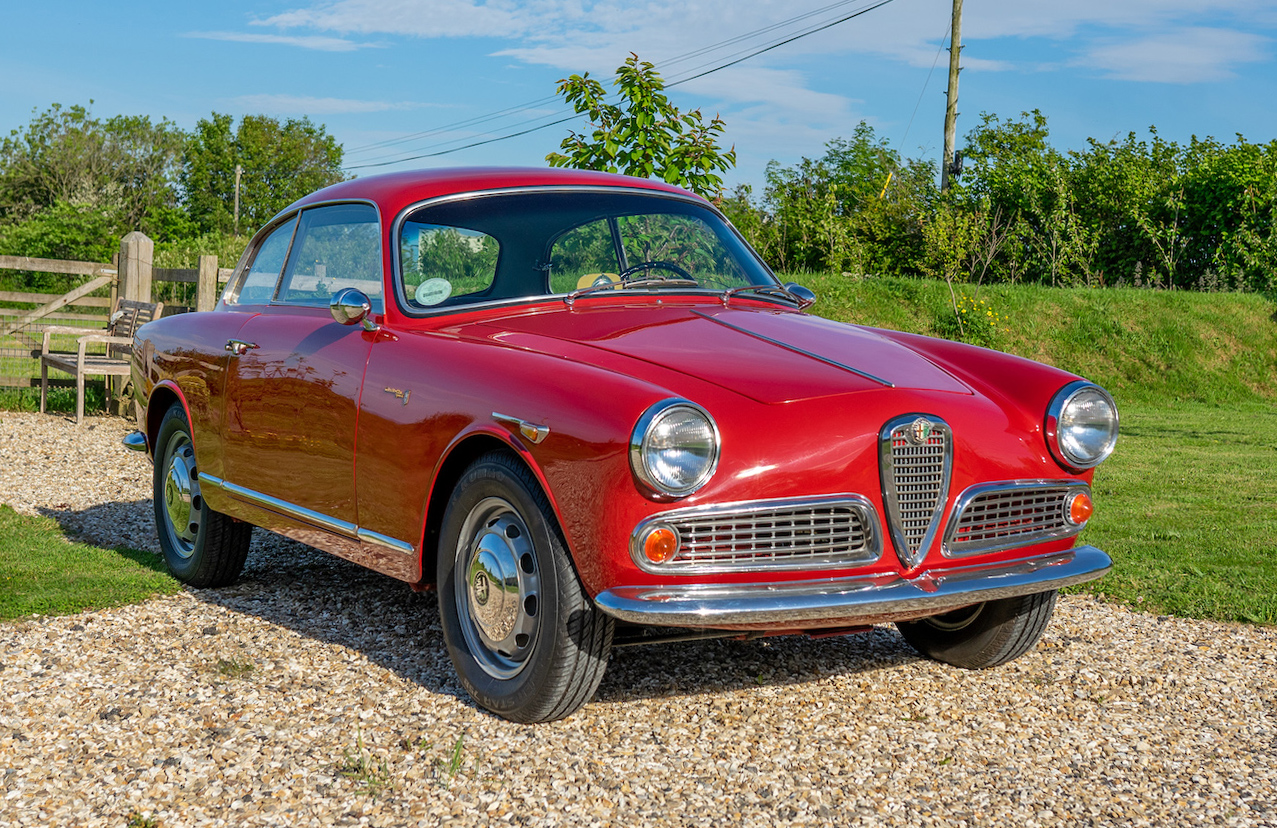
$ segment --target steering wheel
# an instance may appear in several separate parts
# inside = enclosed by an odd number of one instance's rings
[[[630,281],[633,275],[642,271],[665,270],[675,274],[679,277],[692,281],[696,281],[692,275],[679,266],[671,262],[655,260],[640,262],[627,268],[619,274],[618,279],[623,283]],[[662,276],[652,278],[668,278]]]

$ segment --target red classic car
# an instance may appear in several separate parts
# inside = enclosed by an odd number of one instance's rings
[[[1112,563],[1101,550],[1073,544],[1091,514],[1090,471],[1113,450],[1119,418],[1109,394],[1077,376],[1017,357],[947,341],[836,323],[803,313],[815,297],[800,285],[781,284],[717,210],[701,198],[662,183],[588,172],[540,169],[460,169],[394,174],[339,183],[292,204],[254,237],[215,311],[163,318],[138,331],[132,372],[140,429],[125,442],[153,457],[155,514],[164,555],[175,576],[197,588],[230,584],[242,570],[253,525],[291,537],[422,588],[437,587],[444,639],[462,683],[478,704],[515,721],[546,721],[570,715],[594,694],[614,644],[726,635],[856,632],[889,621],[924,655],[972,669],[1000,664],[1031,649],[1048,622],[1058,589],[1104,575]]]

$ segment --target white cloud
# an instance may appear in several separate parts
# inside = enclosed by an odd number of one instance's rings
[[[336,52],[353,51],[362,48],[371,48],[376,44],[361,44],[347,39],[323,36],[297,36],[233,32],[211,31],[209,32],[189,32],[183,36],[192,38],[238,42],[294,46],[314,50]]]
[[[255,25],[289,28],[304,27],[347,33],[363,33],[403,34],[426,37],[453,37],[476,36],[511,37],[524,33],[534,18],[529,15],[527,5],[500,0],[484,3],[460,0],[339,0],[294,10],[256,21]]]
[[[351,114],[422,108],[423,104],[399,102],[369,101],[323,97],[294,96],[270,94],[255,94],[236,97],[233,101],[236,106],[246,111],[283,114],[304,114],[308,115]]]
[[[1268,39],[1258,35],[1229,30],[1201,28],[1192,28],[1140,38],[1126,42],[1098,45],[1088,51],[1077,64],[1102,70],[1108,78],[1133,81],[1175,83],[1182,84],[1225,80],[1235,76],[1235,68],[1238,64],[1264,61],[1267,57]]]

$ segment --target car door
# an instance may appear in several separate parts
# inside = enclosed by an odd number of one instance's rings
[[[368,353],[375,336],[358,326],[344,326],[335,322],[328,307],[333,291],[353,286],[367,293],[377,313],[382,307],[381,260],[377,211],[368,204],[337,204],[311,208],[301,212],[283,270],[263,311],[247,320],[227,348],[231,355],[225,394],[225,473],[240,497],[282,518],[282,524],[267,526],[344,555],[340,541],[354,541],[358,519],[354,486],[354,454],[358,399]],[[296,524],[320,531],[324,535],[300,537]]]

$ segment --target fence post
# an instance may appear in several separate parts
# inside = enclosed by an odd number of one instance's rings
[[[196,307],[196,311],[212,311],[216,306],[218,294],[218,257],[214,255],[200,255],[198,261]]]
[[[151,303],[152,269],[154,242],[148,237],[139,231],[132,231],[121,239],[118,270],[119,296],[125,299]]]
[[[122,299],[151,302],[154,241],[139,231],[134,231],[122,237],[118,259],[117,295]],[[132,408],[123,397],[125,382],[123,377],[109,377],[116,415],[126,416]]]

